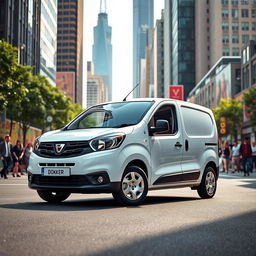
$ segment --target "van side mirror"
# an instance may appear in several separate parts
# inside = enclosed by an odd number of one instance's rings
[[[150,127],[149,130],[149,135],[151,136],[155,133],[167,132],[170,129],[168,121],[164,120],[157,120],[156,123],[156,127]]]

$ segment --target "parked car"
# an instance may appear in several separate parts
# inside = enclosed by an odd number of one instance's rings
[[[167,99],[137,99],[129,101],[105,103],[91,107],[79,115],[62,129],[45,133],[35,141],[28,169],[28,175],[29,187],[36,190],[41,198],[49,202],[60,202],[68,198],[71,193],[112,193],[115,199],[125,205],[137,205],[143,203],[149,190],[156,189],[188,187],[197,190],[200,198],[212,198],[216,191],[219,168],[217,133],[216,125],[211,110],[201,106],[186,102]]]

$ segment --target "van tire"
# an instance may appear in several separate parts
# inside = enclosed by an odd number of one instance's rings
[[[116,200],[123,205],[132,206],[136,206],[141,204],[144,202],[148,192],[148,184],[147,177],[144,171],[140,167],[136,166],[128,166],[125,170],[122,177],[119,190],[117,192],[113,192],[112,194],[115,200]]]
[[[217,179],[216,172],[213,167],[209,166],[205,169],[201,182],[202,183],[198,186],[197,191],[200,197],[204,199],[211,198],[215,195],[216,190],[217,186]]]
[[[58,203],[63,201],[69,197],[71,193],[67,192],[61,192],[63,191],[58,192],[54,192],[45,190],[37,190],[38,195],[44,200],[50,203]]]

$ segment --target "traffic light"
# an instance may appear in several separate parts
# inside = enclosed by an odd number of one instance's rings
[[[220,134],[225,135],[226,133],[226,118],[225,117],[221,117],[220,120]]]

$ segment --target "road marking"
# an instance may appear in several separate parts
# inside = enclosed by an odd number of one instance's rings
[[[27,186],[29,184],[0,184],[0,186],[10,186],[8,185],[13,186],[20,185],[25,186],[23,185]]]

